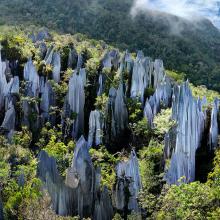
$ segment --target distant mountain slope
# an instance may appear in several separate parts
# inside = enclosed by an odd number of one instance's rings
[[[133,19],[130,14],[130,10],[133,2],[132,0],[79,0],[75,1],[71,0],[31,0],[13,0],[9,1],[5,0],[1,0],[0,5],[0,23],[35,24],[41,25],[64,32],[74,33],[79,32],[87,35],[92,38],[101,39],[122,49],[129,48],[132,52],[141,47],[146,54],[163,59],[167,68],[186,73],[188,78],[196,84],[204,84],[213,89],[220,91],[220,32],[210,22],[206,20],[195,23],[190,22],[180,18],[166,14],[163,14],[139,13],[137,17]]]

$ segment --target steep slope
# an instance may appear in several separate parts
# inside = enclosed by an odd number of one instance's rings
[[[158,14],[148,12],[140,13],[134,18],[131,17],[130,12],[133,2],[132,0],[88,0],[81,0],[75,1],[67,0],[49,0],[45,1],[41,0],[35,0],[31,1],[25,0],[13,0],[9,1],[3,0],[0,3],[0,21],[4,23],[19,24],[36,24],[69,33],[74,33],[79,32],[87,35],[90,37],[108,42],[122,49],[130,49],[131,52],[141,49],[147,54],[154,58],[158,57],[164,60],[167,68],[186,73],[188,78],[197,85],[204,84],[210,88],[220,91],[220,78],[219,74],[220,68],[220,32],[207,20],[197,22],[185,20],[181,18],[165,14],[158,13]]]

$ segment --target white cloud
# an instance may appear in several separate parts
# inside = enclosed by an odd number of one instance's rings
[[[220,27],[220,20],[219,13],[220,1],[214,0],[134,0],[134,4],[132,9],[131,12],[134,17],[139,11],[140,10],[146,10],[146,9],[154,11],[159,11],[168,13],[187,18],[204,17],[205,17],[211,20],[216,26]]]

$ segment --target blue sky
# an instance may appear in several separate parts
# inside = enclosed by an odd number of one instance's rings
[[[137,13],[139,9],[141,10],[146,9],[151,10],[155,10],[169,13],[187,18],[204,17],[205,17],[211,20],[216,26],[220,28],[220,17],[219,15],[220,1],[214,0],[165,0],[134,0],[134,5],[132,9],[133,14]]]

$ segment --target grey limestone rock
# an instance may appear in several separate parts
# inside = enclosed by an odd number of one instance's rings
[[[113,195],[113,198],[115,202],[116,209],[121,210],[125,209],[127,205],[128,210],[137,212],[141,211],[139,209],[137,200],[138,194],[141,188],[142,188],[138,162],[137,157],[134,151],[132,151],[129,160],[125,162],[121,162],[117,165],[116,170],[117,180],[115,188]],[[129,191],[129,193],[126,192]]]
[[[50,115],[50,111],[51,107],[55,106],[55,94],[52,87],[50,82],[48,81],[47,80],[44,84],[44,85],[41,92],[42,93],[41,97],[40,108],[42,112],[43,119],[46,121],[47,120],[53,121],[52,118],[54,118]]]
[[[108,191],[105,187],[103,191],[101,191],[100,186],[100,171],[96,171],[93,166],[89,152],[88,145],[83,136],[76,142],[76,147],[74,151],[74,155],[71,167],[68,169],[66,178],[65,183],[60,176],[57,168],[55,159],[53,157],[49,157],[46,152],[42,151],[39,155],[38,172],[38,176],[43,180],[52,200],[53,209],[55,210],[57,214],[64,216],[74,216],[78,215],[82,218],[87,217],[92,217],[96,220],[107,219],[111,219],[113,215],[113,211]]]
[[[85,72],[84,70],[80,70],[79,75],[76,70],[70,79],[69,84],[69,88],[66,100],[70,108],[70,110],[71,112],[76,114],[76,117],[74,121],[73,126],[72,136],[75,138],[76,138],[83,134],[84,128],[84,113],[85,95],[84,88],[86,80]]]
[[[53,74],[53,80],[57,83],[61,82],[60,81],[60,77],[61,65],[61,60],[60,53],[58,52],[54,52],[53,55],[52,60],[53,72],[52,70]]]
[[[30,89],[28,93],[29,93],[29,95],[34,97],[38,97],[40,88],[40,83],[39,76],[33,63],[31,59],[29,59],[29,61],[25,64],[24,69],[24,76],[25,82],[26,80],[29,84],[30,85],[26,87]],[[31,93],[33,94],[31,95],[30,93]]]
[[[212,111],[211,114],[211,124],[209,134],[209,144],[211,149],[213,150],[217,148],[218,144],[218,129],[219,131],[218,122],[219,105],[219,100],[217,99],[214,100]]]
[[[97,146],[98,145],[102,144],[103,132],[103,125],[104,127],[103,121],[103,117],[101,112],[97,110],[90,112],[89,125],[89,132],[88,141],[88,145],[90,148],[93,144]]]
[[[201,102],[198,102],[192,95],[188,82],[184,82],[181,86],[176,86],[174,89],[172,109],[172,119],[176,121],[177,124],[175,146],[169,147],[170,149],[173,148],[170,166],[165,176],[165,178],[169,184],[178,184],[181,177],[183,182],[189,182],[194,181],[195,177],[195,161],[196,151],[199,147],[204,129],[205,114],[202,110],[201,106]],[[166,140],[166,143],[173,143],[169,140]],[[172,136],[166,136],[167,139]]]

